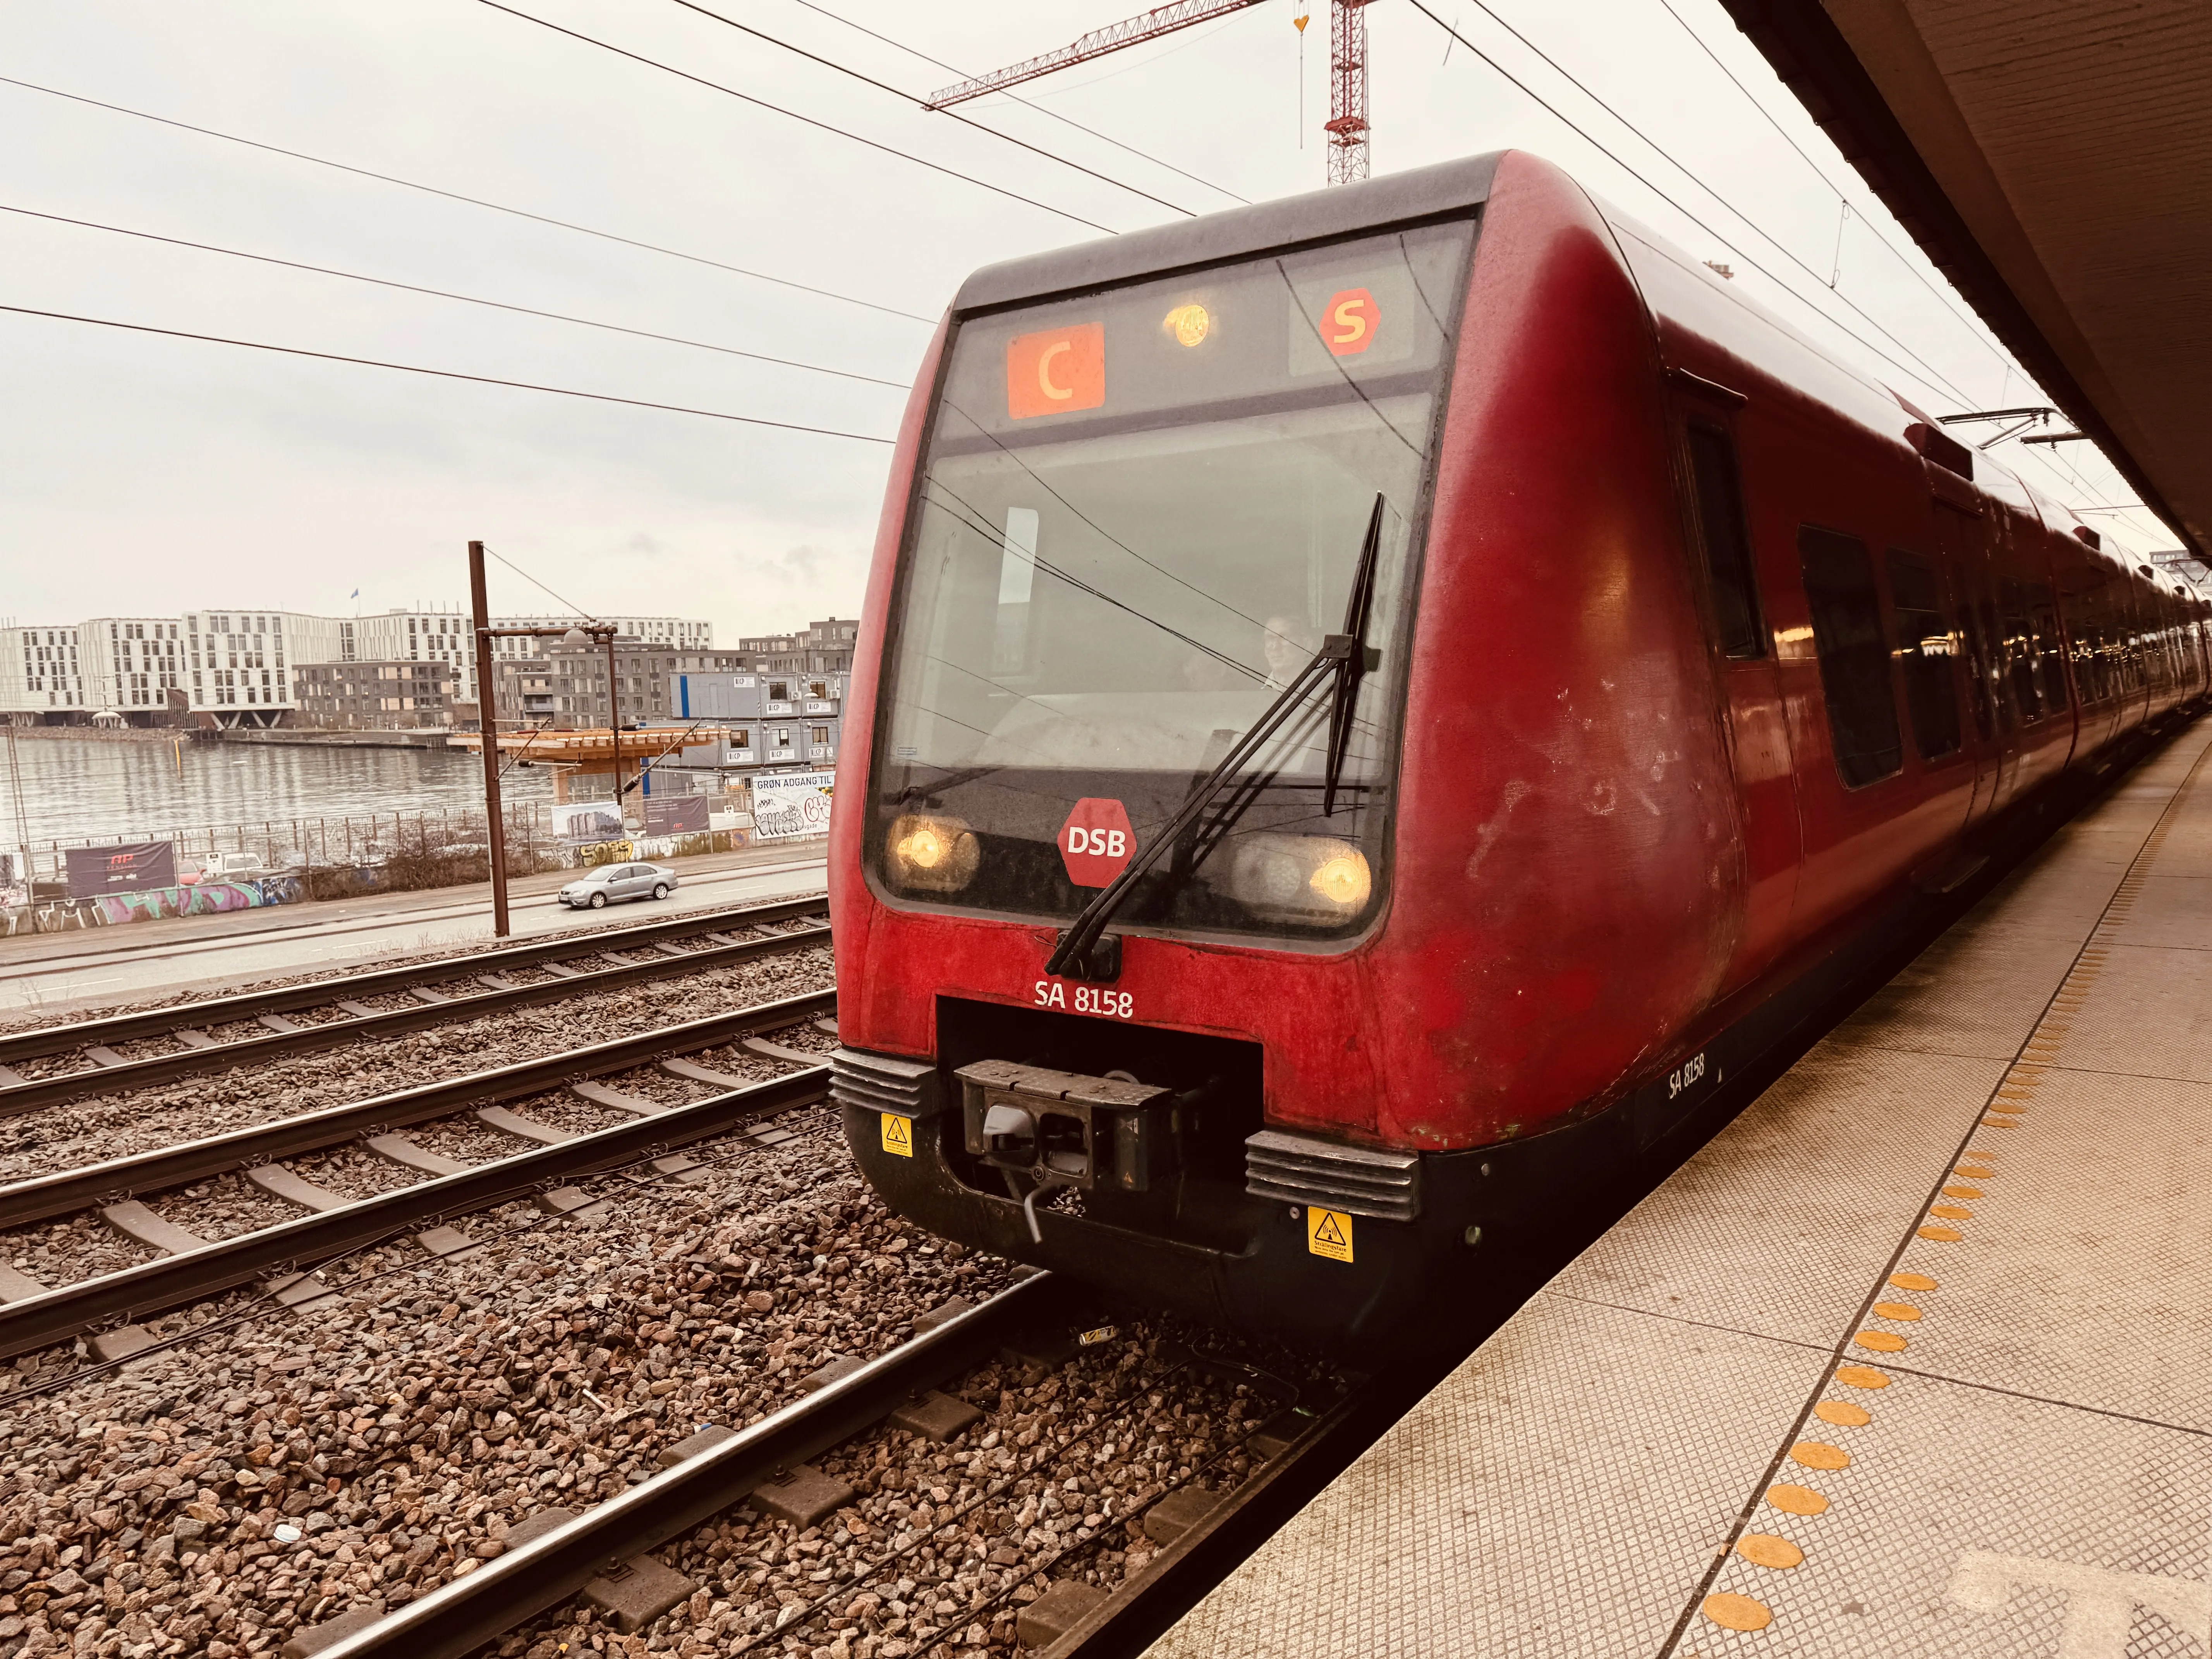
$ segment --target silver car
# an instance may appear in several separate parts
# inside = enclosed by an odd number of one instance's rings
[[[602,908],[611,902],[644,898],[664,899],[679,885],[676,872],[656,864],[635,862],[601,866],[559,890],[558,899],[571,908]]]

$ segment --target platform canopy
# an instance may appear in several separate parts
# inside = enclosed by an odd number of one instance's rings
[[[2100,444],[2152,507],[2200,554],[2212,548],[2212,0],[1722,0],[1736,21],[1887,205],[2066,414]]]

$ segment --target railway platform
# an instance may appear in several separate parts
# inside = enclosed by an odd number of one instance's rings
[[[1511,1317],[1414,1409],[1152,1648],[1156,1659],[1618,1656],[2139,1659],[2212,1653],[2212,720],[2185,731],[2070,823]]]

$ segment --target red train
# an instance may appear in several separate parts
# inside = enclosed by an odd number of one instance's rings
[[[889,1204],[938,1233],[1245,1328],[1339,1341],[1389,1327],[1481,1267],[1482,1254],[1645,1149],[1802,1014],[1920,890],[1955,885],[2019,803],[2205,696],[2209,606],[2194,591],[2100,543],[2098,533],[1531,155],[1509,151],[1007,263],[966,282],[921,371],[893,465],[852,680],[830,842],[842,1036],[834,1088],[856,1157]]]

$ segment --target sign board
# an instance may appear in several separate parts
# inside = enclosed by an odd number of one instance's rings
[[[836,774],[832,770],[757,775],[751,781],[756,837],[765,839],[827,835],[830,825],[830,808]]]
[[[1078,801],[1059,834],[1060,849],[1071,884],[1101,889],[1111,884],[1127,866],[1135,849],[1133,832],[1123,803],[1115,799],[1086,798]]]
[[[560,840],[574,844],[586,844],[621,838],[625,835],[620,809],[613,801],[558,802],[550,807],[554,833]]]
[[[174,844],[167,841],[114,846],[65,849],[64,856],[69,897],[88,898],[108,893],[177,886]]]
[[[708,831],[710,799],[702,793],[686,796],[653,796],[645,802],[645,830],[647,836],[674,836]]]

